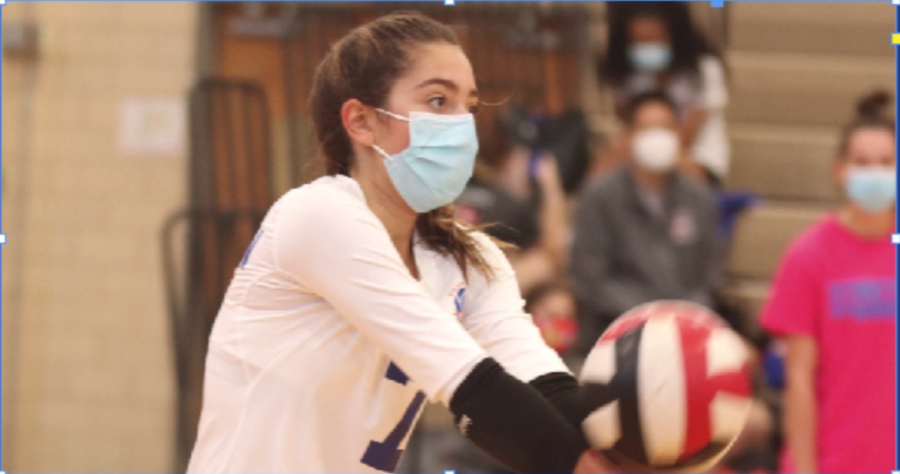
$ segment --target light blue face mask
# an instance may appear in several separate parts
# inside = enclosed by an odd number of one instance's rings
[[[671,50],[665,43],[638,43],[629,47],[628,53],[631,64],[640,71],[651,72],[658,72],[668,67],[671,61]]]
[[[846,190],[848,197],[861,208],[869,213],[876,214],[888,211],[895,202],[896,188],[895,169],[887,168],[865,167],[851,167],[848,171]]]
[[[478,141],[473,114],[445,115],[411,111],[408,118],[381,109],[376,110],[392,117],[409,122],[410,134],[410,146],[392,157],[375,144],[372,148],[385,157],[384,162],[393,185],[409,206],[417,212],[424,213],[451,203],[460,196],[473,173],[475,159],[478,149]]]

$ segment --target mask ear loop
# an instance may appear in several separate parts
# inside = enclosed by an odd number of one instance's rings
[[[375,108],[375,110],[391,117],[408,122],[410,122],[410,119],[394,113],[380,108]]]
[[[390,155],[377,145],[373,144],[372,147],[374,149],[380,154],[387,160],[392,161],[394,157]]]
[[[375,110],[396,119],[405,121],[410,123],[410,119],[386,110],[379,108],[375,108]],[[374,144],[371,146],[387,160],[393,160],[393,156],[387,153],[377,145]]]

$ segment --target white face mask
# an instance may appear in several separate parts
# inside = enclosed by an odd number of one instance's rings
[[[889,211],[895,203],[896,190],[895,169],[886,167],[868,166],[851,166],[848,171],[845,189],[849,198],[861,208],[871,214],[879,214]]]
[[[671,49],[666,43],[641,43],[635,44],[629,47],[628,52],[630,62],[637,70],[655,73],[667,68],[671,62]]]
[[[680,139],[676,132],[663,128],[650,128],[635,133],[632,140],[632,153],[638,165],[650,171],[659,172],[667,172],[673,169],[677,163],[680,149]]]

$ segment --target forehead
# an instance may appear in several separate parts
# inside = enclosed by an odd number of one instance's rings
[[[848,153],[852,155],[865,154],[863,155],[874,154],[893,153],[895,140],[893,133],[887,130],[872,128],[864,128],[854,132],[850,138],[848,146]]]
[[[634,124],[638,126],[647,125],[670,125],[676,123],[676,118],[674,113],[667,104],[657,101],[650,101],[642,104],[635,110],[634,119]]]
[[[465,93],[475,88],[475,79],[471,64],[465,54],[459,46],[445,43],[431,43],[413,47],[409,51],[411,64],[408,70],[398,81],[412,88],[422,82],[436,77],[452,81]]]
[[[665,24],[660,17],[652,15],[638,15],[630,19],[628,23],[628,28],[630,33],[635,36],[661,36],[667,33]]]
[[[561,304],[569,303],[573,298],[570,293],[562,289],[558,288],[555,288],[550,290],[539,298],[537,302],[540,303],[546,303]]]

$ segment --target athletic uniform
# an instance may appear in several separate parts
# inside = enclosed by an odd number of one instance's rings
[[[328,176],[286,193],[269,211],[232,280],[212,331],[206,366],[203,407],[198,436],[188,472],[392,472],[426,400],[449,404],[457,389],[474,367],[490,356],[519,381],[528,382],[548,373],[570,373],[560,358],[544,341],[526,313],[512,269],[500,249],[483,234],[474,234],[496,276],[489,280],[470,265],[467,281],[452,257],[439,255],[414,237],[414,255],[421,279],[412,278],[379,219],[372,213],[357,182],[346,176]],[[463,416],[459,429],[467,430],[467,419]]]

